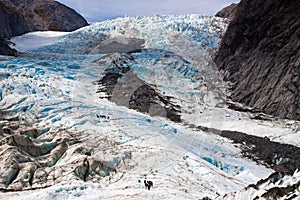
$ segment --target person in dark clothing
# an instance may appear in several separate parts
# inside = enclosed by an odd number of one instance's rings
[[[110,119],[110,117],[105,115],[97,114],[97,116],[96,114],[97,118],[108,119]]]
[[[151,181],[144,180],[145,188],[149,190],[150,190],[151,187],[153,187],[153,182]]]

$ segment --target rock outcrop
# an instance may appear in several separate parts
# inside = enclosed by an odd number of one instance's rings
[[[15,55],[16,51],[9,48],[7,41],[6,43],[6,38],[8,38],[12,36],[13,35],[17,35],[22,34],[30,30],[30,29],[25,20],[23,16],[14,10],[14,8],[11,8],[7,6],[2,2],[0,0],[0,54],[5,55]]]
[[[215,59],[216,64],[220,70],[225,72],[225,80],[232,82],[232,91],[231,96],[232,100],[257,109],[269,114],[284,118],[300,120],[300,51],[300,0],[293,1],[283,0],[276,1],[268,0],[242,0],[238,5],[236,9],[236,14],[232,20],[221,42],[218,54]]]
[[[48,30],[57,31],[73,31],[77,29],[87,25],[86,20],[72,9],[65,6],[55,1],[51,0],[26,0],[22,1],[16,0],[0,0],[0,54],[9,55],[15,55],[17,52],[9,48],[5,39],[13,36],[17,36],[32,31],[44,31]]]
[[[232,4],[224,8],[218,12],[217,12],[215,16],[223,18],[227,18],[231,21],[234,17],[236,13],[237,9],[236,9],[238,4],[232,3]]]
[[[131,55],[135,52],[148,52],[147,48],[142,50],[138,50],[122,54],[114,53],[116,54],[111,54],[95,62],[102,64],[106,64],[110,67],[105,70],[105,75],[96,83],[99,87],[97,93],[100,93],[100,98],[105,98],[115,103],[120,106],[125,106],[131,109],[154,116],[164,117],[176,122],[181,122],[180,113],[180,106],[174,104],[171,100],[172,98],[161,94],[156,90],[155,86],[151,85],[140,79],[136,73],[131,69],[130,64],[139,62]],[[111,59],[108,65],[106,61]]]
[[[17,55],[17,51],[15,50],[10,48],[8,44],[5,40],[5,39],[0,37],[0,55],[9,55],[13,56]]]
[[[232,199],[243,199],[246,195],[247,197],[252,196],[251,200],[252,199],[296,199],[299,195],[299,189],[300,185],[299,176],[300,175],[299,171],[297,171],[291,175],[286,175],[282,173],[279,172],[275,172],[271,174],[268,178],[259,180],[256,184],[252,184],[240,191],[228,194],[221,198],[227,200]]]
[[[32,30],[34,30],[34,27],[27,23],[23,15],[16,10],[13,6],[8,5],[2,1],[0,1],[0,37],[4,38],[8,38],[15,35],[20,35]]]
[[[15,11],[23,16],[29,26],[31,32],[37,30],[41,31],[45,30],[60,31],[73,31],[77,29],[87,25],[86,20],[72,9],[64,5],[52,0],[26,0],[22,1],[16,0],[1,0],[3,4],[10,8],[15,9]]]

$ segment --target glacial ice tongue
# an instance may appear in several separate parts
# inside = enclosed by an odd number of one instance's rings
[[[209,17],[193,14],[195,15],[158,15],[147,17],[128,17],[96,23],[68,34],[60,34],[45,32],[44,34],[41,32],[25,34],[24,36],[13,38],[12,42],[16,43],[15,48],[20,51],[24,51],[71,54],[78,54],[97,53],[96,49],[98,45],[104,45],[106,40],[112,47],[112,42],[129,46],[133,45],[137,39],[136,46],[142,45],[142,40],[145,48],[154,48],[168,50],[177,53],[175,49],[179,51],[183,47],[188,47],[197,46],[197,48],[206,51],[211,51],[217,47],[220,39],[227,27],[227,21],[221,18]],[[35,35],[41,42],[40,48],[35,47],[39,45],[22,47],[25,41],[32,41]],[[118,48],[110,50],[112,52],[118,52]]]
[[[24,198],[88,198],[119,198],[126,193],[130,197],[143,197],[148,198],[155,194],[158,199],[179,197],[183,199],[194,199],[206,196],[214,198],[228,193],[242,190],[246,186],[270,175],[274,171],[241,156],[241,148],[229,140],[207,131],[196,129],[198,120],[215,128],[231,121],[243,121],[253,128],[256,123],[250,123],[247,117],[226,109],[223,104],[226,99],[226,86],[217,72],[211,58],[227,26],[225,19],[197,15],[157,15],[149,17],[127,17],[93,24],[73,32],[60,34],[48,33],[32,33],[11,39],[17,49],[26,53],[18,58],[0,56],[0,160],[0,190],[24,190],[50,188],[36,191],[31,194],[24,192]],[[107,97],[112,93],[122,91],[124,85],[133,87],[127,104],[134,103],[138,108],[141,104],[134,95],[156,103],[150,112],[141,112],[100,97]],[[162,115],[150,115],[162,108],[172,110],[173,106],[180,109],[181,124]],[[138,182],[146,177],[154,182],[153,193],[150,193]],[[104,84],[102,80],[109,76],[118,78],[115,84]],[[135,89],[130,83],[132,77],[137,77],[136,82],[144,84]],[[28,41],[36,40],[36,44],[30,47]],[[134,76],[126,76],[127,67]],[[113,82],[113,78],[108,78],[106,83]]]

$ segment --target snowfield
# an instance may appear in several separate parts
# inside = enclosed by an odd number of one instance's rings
[[[165,16],[157,15],[149,17],[129,17],[96,23],[70,33],[42,32],[29,33],[12,39],[16,49],[25,53],[17,58],[0,56],[0,158],[4,161],[0,167],[0,199],[158,199],[200,199],[206,197],[213,199],[236,199],[252,199],[263,194],[272,187],[284,187],[298,183],[300,179],[299,171],[284,177],[281,183],[266,183],[258,189],[246,189],[249,184],[268,178],[275,170],[265,166],[263,162],[257,162],[243,156],[241,144],[235,144],[231,140],[209,131],[199,130],[198,126],[223,130],[239,131],[251,135],[266,137],[271,141],[294,145],[300,148],[300,133],[299,122],[275,119],[270,121],[252,120],[253,114],[227,109],[227,84],[222,81],[221,75],[216,69],[211,57],[214,53],[227,27],[226,19],[196,15]],[[121,69],[119,62],[130,69],[142,82],[154,88],[156,92],[169,99],[171,103],[180,107],[181,122],[171,121],[160,107],[159,116],[139,112],[111,101],[106,93],[96,93],[102,86],[96,83],[105,75],[107,69]],[[140,87],[130,83],[130,79],[125,74],[113,88],[114,92],[125,90],[121,81],[128,82],[133,94]],[[145,178],[154,182],[154,187],[147,191],[143,182]],[[130,104],[130,97],[118,99],[125,104]],[[146,49],[146,51],[135,51],[138,47]]]

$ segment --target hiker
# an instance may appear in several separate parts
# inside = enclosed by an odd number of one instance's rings
[[[147,181],[145,178],[144,182],[146,190],[147,188],[149,191],[152,186],[153,188],[153,182],[151,181]]]
[[[105,115],[97,114],[97,116],[96,114],[97,118],[108,119],[109,121],[110,117]]]

